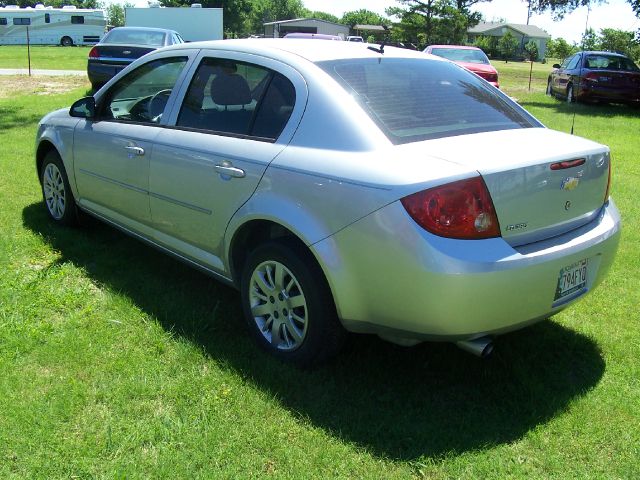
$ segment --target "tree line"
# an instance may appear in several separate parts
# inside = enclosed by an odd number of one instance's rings
[[[346,12],[341,18],[322,11],[311,11],[304,6],[303,0],[159,0],[160,5],[168,7],[188,6],[196,1],[206,8],[223,8],[225,37],[229,38],[246,37],[250,35],[263,33],[266,22],[299,18],[315,18],[345,25],[352,27],[359,24],[393,26],[389,31],[387,40],[412,44],[418,49],[430,44],[465,44],[467,30],[482,21],[481,13],[471,11],[474,5],[492,0],[395,0],[395,6],[388,7],[385,11],[389,18],[365,9]],[[640,32],[629,32],[613,29],[603,29],[597,34],[592,30],[587,31],[580,45],[570,45],[563,38],[551,39],[547,44],[547,56],[562,58],[581,48],[610,50],[625,53],[636,59],[640,59]],[[105,8],[109,25],[118,26],[124,24],[124,8],[134,4],[108,3],[98,0],[0,0],[0,6],[15,4],[24,7],[42,3],[48,6],[60,7],[64,5],[74,5],[80,8]],[[604,3],[607,0],[522,0],[531,13],[550,12],[554,18],[559,19],[579,7]],[[518,47],[517,39],[506,35],[501,38],[479,37],[475,44],[492,56],[509,58]],[[640,0],[627,0],[636,15],[640,18]],[[532,51],[535,46],[530,43],[523,48],[527,57],[536,58],[537,54]]]

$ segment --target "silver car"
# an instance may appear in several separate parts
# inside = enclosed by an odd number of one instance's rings
[[[451,341],[480,355],[491,351],[491,336],[521,328],[559,312],[599,285],[613,261],[620,236],[620,216],[609,194],[610,152],[606,146],[548,129],[492,85],[452,63],[419,52],[348,42],[310,42],[291,38],[190,43],[161,49],[134,62],[93,96],[43,117],[37,132],[36,166],[49,216],[59,224],[73,224],[80,209],[240,289],[248,329],[260,345],[283,360],[302,365],[316,364],[337,352],[347,332],[372,333],[405,346],[424,341]]]

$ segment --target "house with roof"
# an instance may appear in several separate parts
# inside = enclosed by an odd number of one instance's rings
[[[536,44],[538,48],[538,60],[545,58],[547,42],[552,37],[544,30],[536,26],[511,23],[487,22],[481,22],[467,31],[467,34],[469,43],[474,43],[477,38],[482,37],[493,37],[500,38],[509,32],[518,40],[519,47],[518,54],[524,53],[524,47],[529,41],[533,40]]]
[[[301,18],[297,19],[285,20],[264,23],[264,37],[283,37],[289,33],[304,33],[321,34],[339,36],[344,39],[350,34],[348,26],[314,18]]]

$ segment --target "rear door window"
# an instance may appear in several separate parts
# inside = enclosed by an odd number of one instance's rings
[[[262,66],[227,59],[205,58],[198,68],[191,82],[178,117],[176,126],[230,135],[239,135],[274,140],[278,137],[289,119],[295,103],[295,89],[289,80],[282,75]]]

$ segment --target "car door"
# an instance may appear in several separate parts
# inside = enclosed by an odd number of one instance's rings
[[[567,84],[571,81],[572,75],[577,67],[581,56],[579,53],[577,53],[565,60],[562,64],[556,75],[556,81],[555,90],[562,95],[566,94]]]
[[[188,54],[162,55],[134,69],[119,80],[97,100],[97,110],[95,118],[79,121],[74,131],[74,168],[80,206],[131,229],[141,232],[150,224],[150,214],[148,188],[149,164],[155,138],[162,129],[162,116],[172,91],[186,71]]]
[[[267,166],[288,143],[300,120],[306,101],[306,87],[301,75],[291,68],[273,60],[251,55],[204,52],[193,67],[193,74],[189,83],[185,83],[183,101],[174,111],[171,128],[161,131],[156,138],[157,146],[151,159],[149,184],[151,213],[158,242],[211,269],[224,273],[222,258],[224,233],[230,218],[255,190]]]

